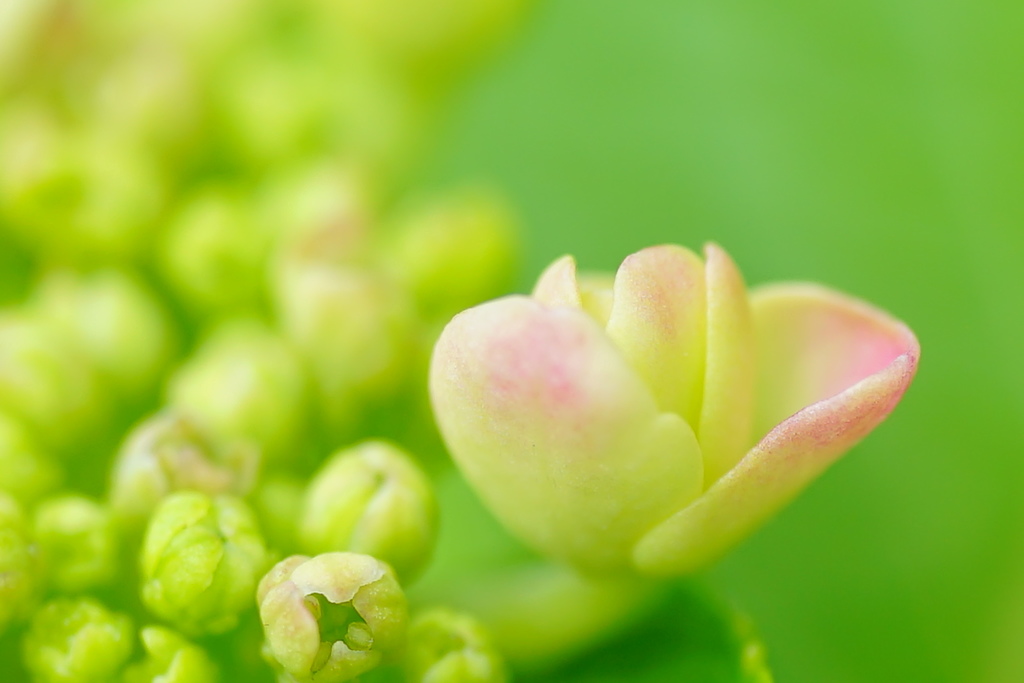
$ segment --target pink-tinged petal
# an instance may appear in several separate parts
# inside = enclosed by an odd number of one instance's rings
[[[578,309],[546,307],[526,297],[508,297],[469,310],[455,317],[438,340],[431,366],[431,393],[438,424],[455,461],[488,506],[511,531],[543,553],[589,570],[614,570],[627,566],[631,549],[642,533],[698,496],[702,486],[701,455],[692,430],[678,415],[660,413],[649,390],[600,328],[586,313]]]
[[[707,350],[703,402],[697,431],[704,456],[706,484],[711,484],[731,469],[745,454],[751,443],[756,375],[755,368],[755,345],[751,315],[746,289],[741,275],[730,257],[718,246],[711,244],[705,247],[707,295]]]
[[[882,370],[904,353],[919,354],[918,341],[906,326],[886,313],[859,300],[818,285],[802,283],[763,286],[752,292],[751,303],[758,349],[758,393],[755,414],[755,435],[763,435],[784,419],[805,407],[839,393],[863,379]]]
[[[653,392],[660,408],[681,415],[690,425],[697,425],[701,407],[701,394],[704,384],[706,325],[706,304],[705,269],[702,260],[690,251],[677,246],[665,245],[645,249],[626,258],[617,272],[614,283],[614,300],[606,331]]]
[[[577,281],[576,264],[572,256],[567,255],[560,258],[547,267],[538,280],[532,293],[532,298],[550,307],[562,306],[574,308],[582,308],[582,303],[580,289]]]
[[[732,470],[716,483],[698,500],[653,529],[637,546],[634,553],[635,566],[643,573],[662,576],[687,574],[700,569],[716,559],[762,524],[840,456],[876,427],[894,408],[911,382],[917,366],[918,353],[916,345],[890,361],[885,367],[837,395],[803,409],[777,426]]]

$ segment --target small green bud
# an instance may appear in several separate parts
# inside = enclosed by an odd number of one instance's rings
[[[39,591],[37,558],[35,549],[31,542],[27,521],[19,505],[12,497],[0,492],[0,636],[10,624],[27,616],[29,610],[34,604]]]
[[[372,555],[390,564],[405,582],[419,573],[430,557],[436,537],[437,523],[437,507],[430,481],[405,453],[395,446],[381,441],[371,441],[335,453],[313,478],[307,491],[299,524],[300,537],[304,551],[313,554],[335,551],[350,551]]]
[[[15,313],[0,314],[0,409],[21,421],[45,446],[60,450],[73,445],[105,420],[105,403],[94,370],[74,345],[49,326],[36,319]]]
[[[496,197],[480,192],[457,195],[437,203],[419,208],[402,221],[387,250],[387,263],[416,296],[421,309],[434,318],[447,320],[465,308],[499,296],[510,289],[515,276],[519,247],[514,220],[508,207]]]
[[[259,583],[257,599],[266,637],[266,652],[270,660],[296,681],[324,683],[347,681],[371,670],[398,653],[403,644],[408,620],[406,598],[389,565],[370,556],[352,553],[327,553],[316,557],[292,556],[278,563]]]
[[[171,355],[173,333],[168,314],[159,299],[137,278],[123,271],[106,270],[83,275],[65,271],[52,272],[43,280],[37,295],[40,314],[54,324],[61,334],[72,340],[122,397],[138,400],[151,394]]]
[[[355,267],[310,266],[291,271],[282,281],[279,303],[282,325],[285,333],[309,364],[318,392],[322,416],[333,434],[345,434],[365,413],[369,406],[393,396],[400,388],[408,373],[416,321],[411,301],[402,288],[381,273]]]
[[[25,505],[31,504],[57,486],[62,476],[61,470],[45,452],[41,450],[35,441],[21,425],[18,421],[0,411],[0,491],[9,494]]]
[[[23,641],[24,660],[35,681],[39,683],[107,683],[114,680],[131,655],[133,632],[131,621],[127,616],[111,612],[98,602],[90,598],[75,599],[57,599],[46,604],[33,616],[29,630]]]
[[[207,188],[184,201],[181,209],[168,225],[158,252],[158,258],[162,273],[177,294],[193,309],[204,314],[243,310],[251,313],[261,306],[264,288],[263,269],[268,257],[273,236],[252,214],[240,196],[226,189]]]
[[[8,218],[8,224],[26,244],[52,258],[93,265],[96,261],[119,261],[137,256],[146,247],[146,240],[163,207],[165,190],[163,177],[147,156],[134,148],[115,131],[65,129],[45,106],[31,103],[10,108],[0,126],[0,212]]]
[[[37,509],[34,516],[34,530],[48,582],[57,590],[64,592],[78,592],[108,584],[115,578],[118,570],[118,537],[112,514],[101,504],[79,495],[65,495],[44,501]]]
[[[503,659],[495,648],[487,631],[477,620],[468,615],[441,608],[436,608],[417,616],[410,627],[405,662],[407,676],[410,683],[504,683],[507,679]]]
[[[198,415],[216,433],[229,437],[251,440],[259,444],[268,461],[290,456],[299,441],[306,412],[305,375],[300,360],[282,339],[257,322],[233,322],[220,327],[171,378],[168,394],[169,404],[187,413]]]
[[[269,168],[282,166],[295,159],[319,152],[329,143],[332,120],[332,99],[336,98],[336,73],[319,59],[301,60],[264,49],[250,51],[242,57],[235,59],[218,92],[220,109],[226,123],[225,134],[245,164]]]
[[[147,655],[143,661],[128,667],[123,675],[123,683],[216,683],[219,677],[217,667],[203,649],[187,640],[172,630],[158,626],[151,626],[142,629],[140,636]]]
[[[252,488],[259,465],[259,452],[252,445],[242,442],[219,443],[193,418],[167,411],[152,417],[131,431],[113,467],[110,497],[112,507],[118,519],[130,529],[136,529],[142,525],[161,499],[174,491],[195,490],[213,495],[223,493],[245,494]]]
[[[267,563],[267,552],[254,515],[241,500],[227,496],[212,498],[199,492],[185,491],[167,496],[155,511],[147,529],[141,554],[142,586],[141,592],[144,605],[155,615],[170,622],[187,634],[208,634],[223,633],[236,625],[242,611],[249,606],[254,588]]]

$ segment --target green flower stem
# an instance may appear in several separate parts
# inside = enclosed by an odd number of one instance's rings
[[[251,597],[259,578],[267,564],[267,552],[253,514],[241,500],[227,496],[213,498],[198,492],[186,491],[168,495],[154,512],[146,533],[141,554],[142,601],[151,613],[170,622],[186,634],[211,634],[222,633],[235,627],[242,612],[251,606]]]
[[[312,554],[335,551],[349,551],[369,554],[390,564],[404,583],[419,573],[431,556],[437,532],[437,507],[430,481],[403,450],[385,442],[370,441],[334,454],[312,479],[306,494],[299,526],[299,535],[304,551]]]
[[[545,667],[570,658],[605,638],[626,629],[647,613],[664,589],[664,584],[635,578],[589,579],[559,565],[539,562],[495,571],[433,588],[429,593],[416,596],[419,601],[451,605],[479,618],[491,634],[498,649],[516,666],[528,669]]]

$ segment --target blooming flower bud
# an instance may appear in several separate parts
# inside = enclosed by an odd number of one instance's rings
[[[337,552],[310,557],[292,556],[278,563],[259,583],[257,599],[266,637],[266,652],[273,662],[295,680],[331,683],[350,680],[374,668],[398,652],[403,644],[408,618],[405,596],[388,565],[368,555]]]
[[[173,333],[168,315],[159,299],[137,278],[118,270],[104,270],[81,276],[67,271],[52,272],[43,280],[38,291],[36,304],[41,315],[53,324],[60,333],[75,344],[123,398],[137,401],[153,393],[159,376],[171,356]]]
[[[497,198],[481,193],[468,193],[416,211],[404,221],[387,251],[388,257],[386,262],[414,293],[421,308],[433,316],[448,318],[456,312],[507,291],[514,277],[518,246],[513,220],[508,209]]]
[[[142,662],[129,666],[124,673],[124,683],[216,683],[218,676],[217,668],[203,649],[188,641],[172,630],[157,626],[151,626],[142,629],[140,636],[147,656]]]
[[[90,598],[76,599],[59,599],[48,603],[35,613],[23,643],[24,662],[36,682],[43,683],[97,683],[113,681],[131,655],[133,631],[131,621],[127,616],[109,611],[101,604]]]
[[[245,494],[252,488],[259,462],[259,453],[251,445],[241,442],[218,443],[195,419],[173,413],[161,413],[147,420],[134,429],[123,446],[113,467],[110,495],[111,504],[117,517],[130,529],[141,526],[154,508],[163,497],[175,491],[191,489],[213,495],[223,493]]]
[[[0,412],[0,491],[9,494],[23,504],[30,504],[56,487],[61,478],[61,470],[52,460],[36,443],[19,422],[3,412]]]
[[[44,501],[36,510],[34,516],[34,530],[48,582],[60,592],[78,592],[107,584],[116,576],[118,569],[118,537],[112,514],[101,504],[79,495],[65,495]]]
[[[299,532],[304,551],[312,554],[344,550],[372,555],[390,564],[404,581],[417,574],[429,559],[436,536],[437,511],[431,484],[423,472],[397,447],[384,442],[372,441],[335,453],[324,465],[309,483],[299,524]]]
[[[35,549],[31,542],[27,521],[18,503],[10,496],[0,493],[0,636],[10,624],[25,617],[29,609],[34,603],[39,591],[38,563]]]
[[[267,553],[254,516],[241,500],[226,495],[213,498],[198,492],[186,491],[173,494],[164,499],[155,511],[147,529],[141,553],[142,601],[149,611],[189,634],[222,633],[234,627],[242,611],[251,605],[251,595],[267,563]]]
[[[791,284],[764,287],[748,295],[734,264],[720,248],[708,246],[705,261],[679,247],[661,245],[627,257],[614,278],[577,278],[572,258],[560,259],[543,274],[532,297],[507,297],[464,312],[451,321],[436,346],[431,373],[432,397],[440,428],[457,463],[493,511],[514,533],[545,553],[592,572],[634,571],[652,575],[684,574],[707,564],[756,528],[889,414],[913,379],[919,354],[918,342],[906,326],[865,303],[815,285]]]
[[[493,645],[485,628],[470,616],[439,608],[428,611],[416,617],[410,626],[405,662],[409,683],[504,683],[507,679],[502,658]]]
[[[185,413],[201,416],[205,424],[218,434],[229,437],[250,440],[260,445],[267,460],[293,455],[305,415],[305,379],[300,361],[284,341],[258,323],[238,321],[219,327],[171,378],[168,392],[169,404]]]

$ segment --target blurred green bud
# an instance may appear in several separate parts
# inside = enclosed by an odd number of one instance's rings
[[[124,398],[138,399],[151,394],[172,353],[174,335],[169,315],[156,295],[139,279],[123,271],[105,270],[83,275],[61,270],[49,273],[40,285],[36,297],[40,314],[54,323],[61,334],[75,343]]]
[[[518,260],[518,242],[514,220],[508,208],[496,197],[479,193],[466,193],[418,209],[405,219],[386,250],[387,265],[414,293],[422,309],[435,318],[450,319],[452,315],[468,307],[504,294],[512,286]]]
[[[39,683],[107,683],[114,680],[131,655],[133,643],[133,630],[131,621],[127,616],[109,611],[100,603],[90,598],[75,599],[57,599],[48,603],[35,613],[23,642],[24,661],[34,680]]]
[[[245,494],[250,491],[256,478],[260,458],[258,449],[246,442],[232,441],[220,443],[196,419],[171,412],[164,412],[150,418],[138,426],[130,433],[113,466],[110,494],[111,505],[117,518],[130,529],[141,526],[162,498],[175,491],[194,490],[213,495],[224,493]]]
[[[73,445],[104,422],[106,406],[95,371],[72,343],[42,321],[14,313],[0,314],[0,409],[21,421],[45,446],[59,450]]]
[[[335,453],[313,478],[307,491],[299,524],[299,530],[303,551],[313,554],[335,551],[350,551],[372,555],[390,564],[404,583],[419,573],[431,556],[437,531],[437,507],[430,481],[405,453],[393,445],[378,441],[372,441]]]
[[[96,125],[119,134],[148,149],[157,151],[162,158],[174,161],[195,148],[202,113],[197,80],[194,70],[187,62],[186,56],[157,41],[140,41],[135,48],[126,52],[99,76],[94,91],[92,119]]]
[[[101,134],[95,131],[82,132],[62,128],[50,112],[40,106],[27,104],[11,109],[0,125],[0,212],[25,243],[51,257],[86,264],[137,257],[146,246],[149,235],[163,208],[165,189],[164,179],[148,157],[112,131]]]
[[[251,606],[251,598],[259,577],[267,565],[267,552],[254,515],[240,499],[228,496],[211,497],[195,491],[184,491],[167,496],[154,512],[147,529],[141,553],[142,599],[148,610],[188,634],[209,634],[222,633],[235,627],[242,611]]]
[[[109,509],[94,501],[79,495],[64,495],[43,501],[34,513],[34,530],[47,580],[56,590],[63,592],[79,592],[108,584],[116,577],[118,569],[118,540],[116,527]]]
[[[263,273],[273,239],[273,233],[248,210],[242,196],[224,188],[208,187],[188,198],[166,228],[158,249],[158,261],[162,273],[177,295],[199,313],[256,312],[262,303],[265,284]]]
[[[27,616],[29,610],[34,604],[39,591],[39,576],[36,550],[31,541],[28,524],[20,507],[14,499],[0,491],[0,636],[9,625]]]
[[[268,223],[278,226],[278,241],[274,248],[273,276],[277,278],[289,268],[311,263],[344,264],[365,260],[370,234],[370,220],[368,206],[370,189],[365,178],[354,168],[331,161],[318,161],[295,172],[275,175],[262,193],[259,211]]]
[[[302,364],[290,347],[277,335],[257,322],[237,321],[220,326],[170,379],[167,403],[183,412],[200,416],[213,431],[227,437],[252,440],[260,445],[267,461],[291,456],[299,443],[306,411],[306,381]]]
[[[416,617],[410,626],[405,662],[407,677],[410,683],[504,683],[507,679],[504,663],[485,628],[473,617],[442,608],[435,608]]]
[[[62,477],[62,472],[46,452],[42,450],[19,422],[3,412],[0,412],[0,492],[4,492],[26,505],[33,503],[42,496],[56,488]]]
[[[278,473],[262,476],[251,498],[253,506],[270,547],[285,554],[289,554],[298,549],[297,526],[305,499],[305,482],[297,477],[285,474]]]
[[[142,629],[140,635],[142,643],[147,655],[142,662],[130,665],[124,672],[123,683],[216,683],[219,677],[217,667],[203,649],[187,640],[174,631],[160,626],[151,626]]]
[[[326,683],[347,681],[373,669],[399,652],[403,644],[408,619],[406,598],[389,565],[370,556],[352,553],[327,553],[316,557],[292,556],[278,563],[259,583],[257,599],[266,637],[265,650],[270,660],[296,681]]]
[[[319,59],[297,59],[285,53],[264,49],[248,51],[234,61],[217,93],[225,128],[224,135],[233,142],[237,152],[245,163],[262,167],[278,167],[294,159],[322,151],[331,142],[332,102],[336,88],[337,72]]]
[[[343,434],[360,419],[370,406],[397,394],[408,373],[416,320],[409,296],[396,284],[381,273],[365,269],[312,266],[291,271],[282,281],[284,285],[279,297],[279,310],[284,331],[308,363],[316,386],[322,415],[331,432]]]

